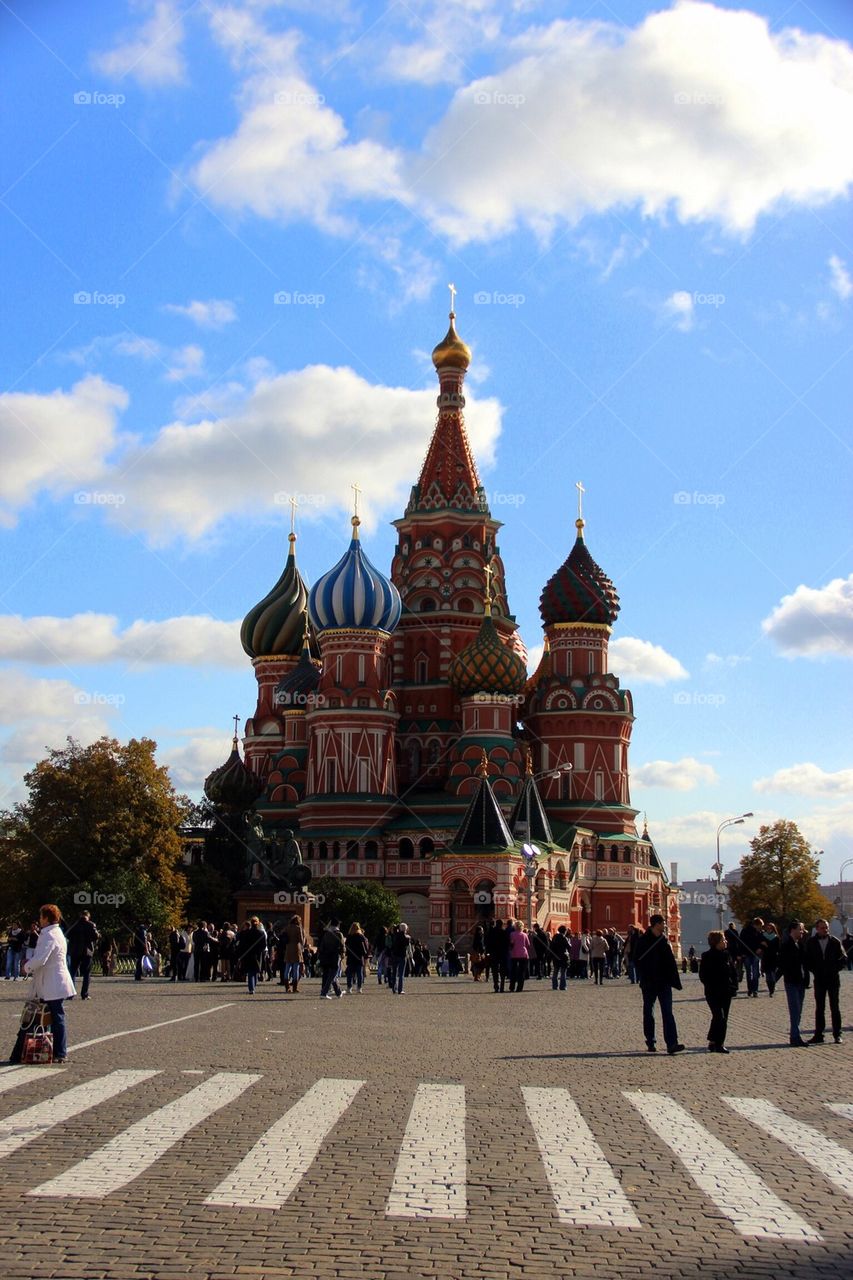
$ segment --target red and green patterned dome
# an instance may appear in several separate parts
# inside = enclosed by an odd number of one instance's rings
[[[458,653],[450,664],[449,681],[460,696],[469,696],[478,693],[512,695],[519,693],[526,679],[526,665],[518,653],[503,640],[495,625],[489,611],[483,620],[476,638]]]
[[[620,610],[619,598],[613,583],[590,555],[583,538],[584,521],[580,519],[576,523],[578,532],[576,541],[568,558],[547,583],[541,595],[540,612],[545,625],[561,623],[582,623],[612,626]]]

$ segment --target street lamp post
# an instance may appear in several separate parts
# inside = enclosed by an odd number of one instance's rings
[[[722,873],[723,867],[720,858],[720,836],[722,831],[729,826],[743,824],[744,820],[754,816],[751,811],[738,816],[727,819],[720,823],[716,832],[716,861],[711,868],[716,876],[717,890],[718,930],[723,931]]]
[[[853,857],[844,861],[841,865],[839,873],[840,915],[843,930],[845,929],[848,915],[846,907],[844,873],[847,868],[853,864]]]
[[[528,932],[532,931],[533,919],[532,905],[533,901],[534,882],[538,869],[537,859],[541,856],[541,850],[535,845],[530,842],[530,788],[526,790],[525,809],[525,821],[527,841],[522,845],[522,855],[525,859],[524,870],[527,877],[527,928]],[[556,768],[529,775],[533,781],[546,776],[556,780],[570,771],[574,767],[570,764],[563,764]]]

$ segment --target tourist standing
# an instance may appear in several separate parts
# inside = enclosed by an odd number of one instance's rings
[[[789,1014],[789,1042],[792,1047],[806,1047],[808,1042],[802,1038],[800,1027],[805,992],[809,985],[809,972],[805,944],[805,930],[802,922],[795,921],[789,925],[786,935],[780,946],[780,963],[781,975],[784,981]]]
[[[40,908],[39,919],[40,930],[35,950],[27,965],[28,972],[33,979],[33,995],[47,1004],[51,1014],[54,1061],[60,1064],[65,1062],[67,1057],[67,1038],[64,1008],[64,1000],[77,994],[68,968],[66,939],[60,926],[61,912],[55,904],[46,904]]]
[[[390,936],[390,954],[391,968],[390,987],[392,994],[404,995],[404,980],[410,949],[410,940],[408,932],[408,926],[404,923],[399,923]]]
[[[719,930],[712,930],[708,935],[709,949],[702,954],[699,964],[699,977],[704,989],[705,999],[711,1011],[711,1021],[708,1033],[708,1048],[710,1052],[727,1054],[729,1050],[725,1046],[729,1012],[733,995],[737,988],[737,976],[735,966],[728,950],[724,933]]]
[[[342,994],[338,979],[345,950],[345,942],[339,926],[339,920],[333,917],[325,928],[319,943],[317,951],[321,974],[321,998],[331,999],[333,990],[335,997],[340,998]]]
[[[593,977],[595,985],[603,985],[604,966],[608,951],[608,944],[601,931],[597,929],[590,939],[590,955]]]
[[[300,915],[293,914],[288,922],[285,940],[284,961],[284,981],[287,990],[297,994],[304,958],[305,936]]]
[[[672,990],[683,988],[674,954],[665,933],[663,915],[655,914],[650,917],[649,927],[642,935],[636,947],[635,959],[643,1000],[643,1029],[648,1051],[656,1052],[656,1037],[654,1015],[654,1005],[659,1003],[665,1041],[669,1055],[682,1052],[685,1046],[679,1042],[676,1024],[672,1009]]]
[[[168,937],[169,949],[169,960],[170,982],[177,983],[179,974],[180,964],[180,958],[184,942],[184,938],[181,930],[177,927],[173,927],[170,932]]]
[[[774,922],[766,922],[763,932],[764,943],[761,958],[761,971],[765,979],[769,996],[773,997],[779,976],[779,954],[781,942],[778,928]]]
[[[552,968],[551,977],[553,990],[565,991],[567,987],[567,977],[570,958],[570,942],[565,924],[560,925],[551,942]]]
[[[239,934],[239,952],[242,971],[246,979],[248,993],[254,996],[259,974],[261,970],[266,949],[267,937],[257,916],[252,916],[246,929]]]
[[[7,934],[7,945],[5,963],[5,979],[17,981],[21,974],[21,965],[25,940],[25,934],[23,930],[17,923],[13,923],[10,927]]]
[[[764,940],[763,930],[764,926],[763,919],[756,917],[743,928],[740,934],[740,947],[747,984],[747,997],[758,998],[759,978]]]
[[[100,935],[91,918],[89,910],[82,912],[79,918],[68,930],[67,940],[69,971],[73,982],[79,973],[82,977],[81,1000],[88,1000],[92,964],[96,944]]]
[[[521,920],[515,920],[512,925],[512,931],[509,938],[509,992],[521,992],[528,974],[531,952],[531,947],[528,935],[525,931]]]
[[[347,994],[352,993],[353,989],[359,994],[363,994],[363,989],[366,965],[370,949],[367,937],[358,922],[353,922],[348,932],[346,940],[346,964],[345,969]]]
[[[815,926],[815,934],[806,943],[806,957],[809,970],[813,976],[813,983],[815,1006],[815,1030],[810,1043],[816,1044],[824,1042],[826,1000],[829,1000],[833,1038],[836,1044],[842,1044],[842,1022],[839,1002],[841,969],[846,967],[846,955],[839,939],[830,934],[828,921],[819,918]]]
[[[499,919],[494,919],[487,930],[485,942],[494,991],[504,993],[507,975],[508,947],[508,937],[503,922]]]

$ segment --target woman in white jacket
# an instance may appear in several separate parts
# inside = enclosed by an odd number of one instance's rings
[[[75,994],[75,986],[70,976],[66,958],[67,948],[66,940],[59,923],[62,914],[56,905],[48,904],[40,908],[40,922],[41,930],[35,951],[26,968],[34,983],[33,995],[46,1002],[51,1012],[51,1019],[55,1062],[60,1063],[66,1061],[67,1047],[64,1000]]]

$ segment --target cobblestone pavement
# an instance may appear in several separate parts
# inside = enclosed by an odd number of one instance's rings
[[[785,995],[733,1002],[729,1057],[706,1053],[707,1011],[696,979],[688,977],[675,1005],[684,1055],[644,1052],[638,991],[622,979],[602,986],[573,982],[565,994],[533,980],[522,994],[495,995],[485,984],[434,978],[411,980],[402,999],[370,980],[363,995],[320,1001],[317,982],[304,982],[297,996],[265,983],[251,999],[240,985],[94,980],[91,1001],[67,1006],[72,1057],[66,1067],[0,1070],[0,1257],[8,1280],[270,1277],[316,1280],[469,1280],[561,1280],[566,1277],[745,1277],[853,1276],[853,1043],[788,1049]],[[0,983],[0,1017],[10,1047],[25,983]],[[853,1015],[853,977],[844,974],[841,1010]]]

